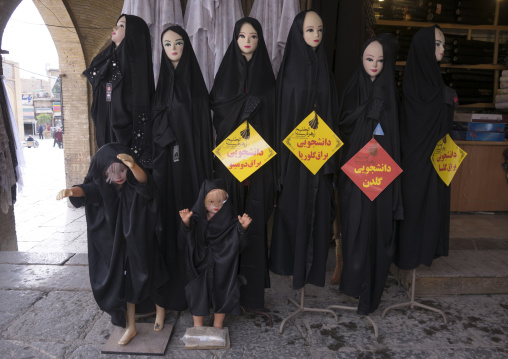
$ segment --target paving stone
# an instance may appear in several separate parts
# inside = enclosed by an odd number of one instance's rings
[[[37,264],[56,265],[60,265],[64,264],[67,260],[73,256],[73,253],[44,253],[24,252],[4,251],[0,251],[0,264]]]
[[[16,340],[0,340],[0,350],[2,358],[21,358],[52,359],[65,358],[65,354],[69,346],[69,344],[52,342],[41,342],[24,340],[20,341]]]
[[[77,339],[84,338],[88,329],[99,315],[99,309],[91,293],[83,292],[67,292],[60,291],[49,293],[46,297],[36,302],[31,309],[12,322],[3,334],[10,339],[29,341],[42,341],[46,340],[62,342],[71,342]]]
[[[0,289],[27,289],[44,291],[61,290],[91,291],[88,268],[81,266],[62,266],[40,265],[22,265],[0,264]]]
[[[66,265],[88,266],[88,254],[86,253],[77,253],[69,259],[65,264]]]
[[[37,291],[28,291],[6,290],[0,290],[0,333],[2,333],[4,327],[6,326],[16,318],[20,316],[30,309],[32,305],[43,297],[44,293]]]
[[[99,319],[94,322],[93,326],[84,339],[86,342],[93,343],[101,344],[100,349],[104,343],[108,340],[115,327],[111,322],[111,316],[105,312],[99,311]]]

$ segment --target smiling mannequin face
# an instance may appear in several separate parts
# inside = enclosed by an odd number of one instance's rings
[[[314,11],[309,11],[306,15],[304,20],[303,27],[303,36],[305,43],[315,50],[322,41],[323,33],[323,24],[322,20],[317,13],[313,12]]]
[[[443,33],[440,29],[436,28],[435,29],[435,53],[436,59],[438,62],[442,60],[444,56],[444,52],[445,38]]]
[[[257,32],[251,24],[246,21],[241,27],[239,33],[238,40],[237,38],[237,43],[243,55],[248,62],[251,59],[258,45],[258,41],[259,41]]]
[[[383,68],[383,49],[381,44],[377,41],[372,41],[366,48],[363,54],[363,65],[366,72],[370,77],[373,82],[376,77],[380,74]]]
[[[162,38],[162,44],[165,52],[167,56],[172,63],[175,69],[177,67],[178,63],[181,58],[183,51],[184,45],[184,41],[181,35],[171,30],[167,30],[164,34]]]
[[[118,19],[117,25],[113,28],[112,36],[112,40],[115,44],[117,48],[125,38],[126,28],[126,18],[127,17],[123,16]]]

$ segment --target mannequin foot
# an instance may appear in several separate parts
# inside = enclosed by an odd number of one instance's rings
[[[132,338],[134,338],[137,334],[137,332],[135,328],[134,329],[128,328],[125,332],[121,339],[118,342],[119,345],[125,345],[129,343]]]
[[[154,331],[162,331],[164,327],[165,313],[165,309],[156,305],[156,317],[154,327]]]
[[[203,327],[204,325],[204,317],[200,316],[193,316],[194,326],[195,327]]]
[[[213,327],[215,328],[222,329],[223,327],[223,323],[225,318],[225,314],[223,313],[215,313],[214,316],[214,320]]]

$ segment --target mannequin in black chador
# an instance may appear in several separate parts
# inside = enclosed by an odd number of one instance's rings
[[[208,92],[198,63],[187,33],[179,26],[172,26],[163,31],[161,40],[164,51],[161,56],[161,67],[152,107],[154,148],[153,167],[153,176],[158,188],[159,225],[157,227],[157,236],[160,248],[164,256],[170,277],[168,285],[164,287],[165,308],[173,310],[185,310],[187,306],[185,295],[185,263],[183,250],[178,248],[177,240],[181,221],[178,211],[184,208],[190,208],[197,198],[201,184],[204,180],[212,178],[212,136]]]
[[[180,211],[182,222],[180,238],[186,242],[186,258],[187,278],[189,282],[186,287],[186,295],[194,321],[194,326],[198,327],[203,326],[203,317],[209,314],[210,306],[214,311],[214,328],[221,328],[226,314],[240,315],[240,285],[244,279],[238,274],[239,254],[245,245],[246,232],[252,220],[246,213],[237,216],[226,191],[225,181],[219,180],[204,180],[198,198],[191,210],[185,209]]]
[[[443,57],[445,38],[438,25],[418,30],[413,39],[409,52],[403,78],[403,97],[400,120],[400,131],[402,166],[402,195],[404,210],[404,220],[400,223],[394,262],[399,268],[409,270],[417,268],[420,264],[431,266],[433,259],[448,255],[450,216],[450,189],[440,178],[434,168],[430,158],[436,145],[451,129],[454,107],[457,100],[455,91],[445,85],[440,72],[439,63]]]
[[[275,79],[264,40],[261,26],[256,19],[245,17],[236,22],[232,40],[219,68],[210,96],[211,106],[214,113],[214,125],[217,135],[217,144],[221,143],[239,126],[246,120],[273,149],[273,129],[275,105]],[[267,221],[273,209],[274,185],[273,159],[264,165],[243,182],[239,182],[217,158],[214,163],[215,177],[225,179],[236,213],[248,212],[256,225],[249,229],[247,245],[240,258],[240,274],[246,278],[247,284],[241,288],[241,303],[244,308],[253,309],[264,309],[264,289],[270,286],[267,258]]]
[[[122,14],[113,29],[111,45],[93,59],[90,67],[83,72],[92,86],[93,96],[91,114],[95,127],[97,147],[101,148],[105,144],[115,142],[129,146],[132,150],[133,156],[146,168],[151,167],[151,125],[150,106],[154,88],[150,33],[147,25],[144,20],[137,16]]]
[[[155,238],[156,212],[155,199],[155,186],[152,178],[133,158],[128,146],[112,143],[104,146],[95,154],[83,184],[62,190],[57,195],[58,200],[68,197],[75,207],[85,206],[87,224],[89,269],[91,286],[96,301],[100,308],[110,314],[112,323],[127,328],[118,344],[125,345],[137,334],[135,323],[135,309],[138,304],[145,310],[147,304],[153,308],[152,299],[156,304],[156,318],[154,330],[159,331],[163,330],[165,314],[159,290],[168,280],[167,272]]]
[[[359,297],[358,314],[367,315],[378,308],[394,253],[396,221],[403,219],[400,179],[396,178],[372,202],[342,170],[339,174],[340,208],[343,257],[343,269],[340,290],[351,297]],[[344,142],[341,166],[347,162],[374,137],[374,138],[400,167],[398,103],[394,72],[398,43],[394,37],[388,34],[383,34],[378,37],[370,39],[364,44],[362,54],[362,63],[352,76],[346,88],[341,102],[340,121],[340,133]],[[377,125],[383,130],[377,135],[373,135]]]
[[[324,287],[325,281],[326,265],[335,214],[335,207],[332,180],[334,175],[338,170],[336,155],[331,157],[314,176],[282,142],[295,127],[314,110],[333,131],[337,122],[338,110],[337,94],[333,78],[327,64],[324,48],[322,42],[323,24],[319,15],[313,11],[303,11],[296,16],[289,33],[282,64],[277,78],[276,89],[276,116],[275,131],[277,174],[279,193],[274,220],[270,259],[270,269],[275,273],[281,275],[293,275],[293,289],[299,289],[308,284]]]

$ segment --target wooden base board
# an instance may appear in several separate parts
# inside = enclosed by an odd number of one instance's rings
[[[185,346],[185,349],[188,350],[203,350],[222,349],[228,349],[232,346],[230,344],[230,340],[229,331],[227,327],[223,329],[226,329],[226,345],[224,346]]]
[[[173,329],[173,324],[165,324],[163,330],[159,332],[153,331],[154,323],[136,323],[137,335],[126,345],[119,345],[118,342],[126,330],[120,327],[116,327],[101,351],[102,354],[119,354],[142,355],[149,355],[164,356],[165,351]]]

